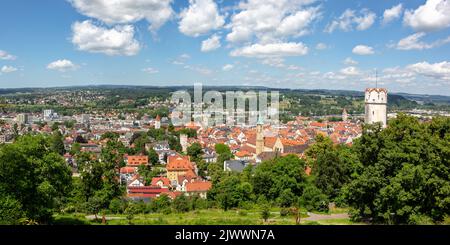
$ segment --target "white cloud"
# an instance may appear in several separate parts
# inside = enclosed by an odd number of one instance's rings
[[[186,54],[185,52],[184,54],[182,54],[176,58],[176,59],[172,61],[172,64],[177,65],[184,65],[189,58],[190,60],[190,55]]]
[[[416,73],[407,69],[405,69],[397,67],[393,67],[391,68],[387,68],[382,71],[382,76],[378,79],[386,81],[390,81],[398,83],[402,83],[404,84],[413,82],[416,78]]]
[[[9,73],[17,71],[18,69],[12,66],[4,66],[0,69],[0,73]]]
[[[382,23],[385,24],[386,24],[396,19],[400,18],[401,15],[403,10],[403,6],[402,4],[398,4],[398,5],[392,7],[392,8],[384,10]]]
[[[352,51],[354,54],[361,55],[369,55],[374,54],[373,48],[369,46],[363,45],[358,45],[354,47]]]
[[[293,14],[286,17],[281,21],[279,26],[277,30],[277,34],[284,36],[301,36],[307,33],[306,27],[315,19],[319,16],[318,12],[318,8],[309,8],[311,9],[300,10]]]
[[[273,57],[269,58],[266,58],[261,60],[261,64],[267,65],[273,67],[281,68],[285,67],[284,61],[286,61],[283,58],[279,57]]]
[[[172,0],[69,0],[74,7],[82,14],[102,21],[110,25],[117,24],[133,23],[145,19],[151,24],[150,28],[152,31],[156,30],[172,17],[173,11],[170,4],[171,4]]]
[[[416,73],[423,76],[430,77],[443,80],[450,81],[450,62],[446,61],[442,61],[444,62],[437,63],[433,63],[431,64],[427,62],[422,62],[414,64],[407,66],[407,69]]]
[[[292,71],[296,70],[300,70],[303,69],[299,66],[295,65],[290,65],[285,69],[289,70],[293,70]]]
[[[15,60],[16,58],[16,56],[10,54],[5,51],[1,50],[0,51],[0,60]]]
[[[345,75],[341,75],[337,74],[334,72],[327,72],[323,74],[323,78],[331,80],[343,80],[347,78]]]
[[[364,13],[364,15],[363,16],[355,17],[355,21],[357,25],[356,28],[356,29],[360,31],[365,30],[371,27],[375,21],[376,17],[376,14],[372,12],[368,11],[367,12],[363,11]]]
[[[196,37],[200,35],[206,34],[212,30],[215,30],[223,26],[225,22],[224,17],[219,14],[217,4],[211,0],[189,0],[189,7],[183,10],[180,14],[179,30],[184,34],[190,36]]]
[[[220,40],[220,36],[214,34],[209,38],[203,41],[202,40],[201,51],[203,52],[207,52],[212,51],[219,48],[221,45]]]
[[[72,43],[80,50],[95,53],[103,53],[109,55],[125,55],[129,56],[137,54],[141,48],[139,42],[134,39],[134,27],[130,25],[122,25],[116,26],[110,29],[95,25],[89,20],[81,22],[75,22],[72,26],[73,35],[72,38]]]
[[[227,64],[223,66],[222,69],[224,71],[229,71],[233,69],[235,67],[231,64]]]
[[[237,12],[231,16],[231,21],[227,26],[231,31],[226,38],[229,41],[234,43],[250,41],[256,38],[257,42],[268,43],[279,42],[288,37],[298,37],[307,34],[309,25],[315,20],[319,18],[321,14],[318,7],[304,7],[316,1],[312,0],[292,0],[294,1],[282,0],[277,1],[271,0],[247,0],[239,3]]]
[[[419,49],[419,50],[431,48],[431,46],[425,43],[420,41],[421,38],[426,35],[424,32],[419,32],[421,33],[416,33],[406,37],[400,40],[396,45],[397,49],[404,50]]]
[[[142,71],[150,74],[155,74],[159,72],[157,69],[151,67],[147,67],[147,68],[142,69]]]
[[[315,48],[318,50],[323,50],[328,48],[328,46],[324,43],[318,43]]]
[[[210,75],[214,72],[213,71],[209,69],[204,67],[198,66],[185,65],[184,68],[185,69],[191,70],[199,73],[203,75]]]
[[[366,9],[362,9],[359,15],[356,14],[354,10],[348,9],[342,13],[340,17],[334,20],[325,27],[325,32],[331,33],[338,29],[345,31],[351,31],[355,29],[361,31],[365,30],[371,27],[374,23],[376,18],[376,14]]]
[[[47,65],[47,69],[61,71],[59,72],[63,72],[71,70],[75,70],[79,67],[72,62],[72,61],[66,59],[62,59],[53,62]]]
[[[300,56],[308,54],[308,48],[302,43],[288,42],[290,43],[281,43],[259,44],[255,44],[234,50],[229,54],[232,56],[257,57],[271,57],[294,56]]]
[[[184,60],[189,59],[191,58],[189,54],[184,53],[180,55],[179,58],[182,59],[186,59]]]
[[[342,62],[346,65],[348,65],[353,66],[358,64],[358,62],[349,57],[348,57]]]
[[[406,37],[402,39],[397,43],[396,48],[400,50],[421,50],[434,48],[445,44],[450,42],[450,37],[449,37],[445,39],[440,39],[432,43],[426,43],[420,40],[427,34],[423,32],[419,32]]]
[[[349,66],[349,67],[344,68],[340,70],[340,73],[344,75],[351,76],[359,75],[360,73],[360,72],[357,68],[353,66]]]
[[[415,10],[406,10],[404,16],[404,24],[411,27],[416,30],[425,32],[437,30],[446,28],[450,26],[450,1],[446,0],[427,0],[425,4],[420,6]]]

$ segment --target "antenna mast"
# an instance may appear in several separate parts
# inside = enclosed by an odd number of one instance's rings
[[[378,76],[377,69],[375,69],[376,75],[376,88],[378,88],[378,85],[377,87],[378,83]]]

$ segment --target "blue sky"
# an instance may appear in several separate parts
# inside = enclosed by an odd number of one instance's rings
[[[206,85],[256,85],[289,88],[362,90],[375,84],[375,70],[378,70],[378,83],[394,92],[424,93],[450,95],[450,0],[369,1],[293,0],[252,0],[230,1],[192,0],[173,1],[167,0],[42,0],[38,1],[22,0],[5,0],[0,2],[0,86],[4,88],[17,87],[38,87],[97,84],[153,85],[188,85],[200,82]]]

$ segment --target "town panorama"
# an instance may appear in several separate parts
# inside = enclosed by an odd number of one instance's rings
[[[249,225],[248,229],[222,233],[226,239],[282,239],[284,235],[272,225],[380,225],[432,225],[443,227],[450,224],[450,6],[449,0],[376,1],[268,0],[239,0],[229,1],[195,0],[176,1],[168,0],[100,0],[28,1],[21,0],[0,2],[0,171],[0,225],[128,225]],[[220,238],[218,231],[191,229],[170,230],[170,239],[209,241]]]

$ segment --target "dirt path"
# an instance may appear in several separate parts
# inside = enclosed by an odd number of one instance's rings
[[[110,216],[106,216],[105,219],[108,220],[118,220],[127,219],[124,217],[118,217]],[[89,215],[84,217],[87,217],[85,218],[89,220],[93,220],[95,219],[95,215]],[[102,219],[102,215],[98,215],[97,217],[100,221]]]
[[[308,213],[309,217],[305,218],[302,218],[302,220],[309,221],[316,221],[332,219],[345,219],[349,218],[349,215],[347,213],[331,214],[320,214]]]

